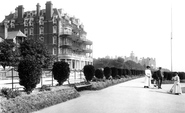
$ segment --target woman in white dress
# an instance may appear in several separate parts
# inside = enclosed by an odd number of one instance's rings
[[[171,79],[174,80],[174,84],[171,89],[170,92],[170,93],[178,95],[183,93],[182,92],[182,91],[180,83],[180,79],[177,72],[175,72],[175,76]]]
[[[151,85],[151,78],[152,74],[151,73],[150,66],[147,66],[146,70],[145,71],[145,81],[144,88],[149,88]]]

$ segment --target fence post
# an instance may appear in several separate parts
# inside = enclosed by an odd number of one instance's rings
[[[14,85],[13,80],[13,68],[11,69],[12,71],[12,91],[14,89],[13,86]]]
[[[53,72],[52,74],[52,87],[53,85]]]

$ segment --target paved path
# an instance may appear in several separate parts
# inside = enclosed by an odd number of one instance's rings
[[[34,113],[185,113],[185,94],[179,95],[174,95],[167,93],[170,89],[172,85],[173,84],[167,85],[162,85],[163,89],[159,89],[153,88],[149,89],[143,88],[143,84],[144,78],[141,78],[133,80],[127,82],[116,85],[102,90],[96,91],[88,91],[80,92],[81,96],[75,99],[56,105],[46,108]],[[185,87],[185,84],[180,84],[184,87]]]

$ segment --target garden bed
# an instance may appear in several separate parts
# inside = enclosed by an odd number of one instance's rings
[[[57,87],[53,87],[52,86],[51,91],[44,91],[40,92],[36,90],[33,91],[32,94],[28,95],[26,93],[22,93],[21,96],[19,96],[15,98],[5,99],[4,97],[0,104],[0,113],[26,113],[35,111],[51,106],[59,103],[64,102],[66,101],[77,97],[80,96],[79,94],[74,88],[65,86],[59,86]]]

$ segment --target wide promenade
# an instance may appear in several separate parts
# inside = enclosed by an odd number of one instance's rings
[[[102,90],[96,91],[86,91],[80,92],[81,96],[75,99],[56,105],[52,106],[36,112],[34,113],[185,113],[185,94],[180,95],[176,95],[170,94],[168,92],[173,84],[166,85],[162,85],[162,89],[153,88],[153,87],[149,89],[143,88],[143,84],[144,78],[140,78],[138,79],[132,80],[127,82],[116,85]],[[185,87],[184,83],[180,86]]]

